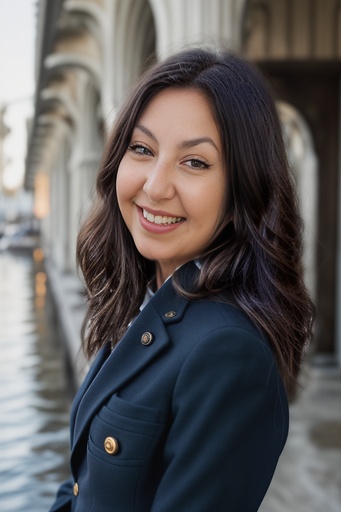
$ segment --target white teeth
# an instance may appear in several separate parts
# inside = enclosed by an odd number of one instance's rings
[[[150,222],[160,225],[166,225],[178,222],[179,222],[183,219],[180,217],[170,217],[158,215],[154,216],[152,213],[148,212],[144,209],[143,210],[143,216]]]

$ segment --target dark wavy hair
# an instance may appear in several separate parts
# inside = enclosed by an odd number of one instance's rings
[[[200,259],[202,264],[198,281],[191,292],[182,289],[173,275],[173,280],[180,293],[191,298],[216,297],[223,301],[228,295],[238,307],[245,312],[269,339],[285,382],[289,386],[295,381],[301,364],[303,351],[312,334],[313,306],[304,284],[302,262],[302,224],[284,146],[281,127],[273,97],[259,72],[248,62],[230,52],[205,48],[192,48],[176,54],[150,68],[139,80],[121,109],[108,142],[97,180],[97,198],[92,211],[80,231],[77,249],[78,262],[84,278],[89,302],[89,310],[83,343],[87,354],[91,356],[109,340],[114,346],[122,336],[131,320],[137,315],[148,283],[155,270],[154,263],[145,259],[137,250],[121,215],[116,195],[116,178],[119,165],[129,145],[134,127],[147,105],[156,94],[167,88],[189,88],[201,92],[210,101],[220,133],[226,169],[227,191],[224,225]]]

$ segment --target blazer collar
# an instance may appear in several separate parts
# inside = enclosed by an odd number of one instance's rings
[[[74,405],[71,420],[71,432],[75,432],[72,441],[74,453],[81,436],[88,428],[93,417],[103,404],[129,380],[154,359],[169,345],[169,339],[166,327],[169,324],[179,322],[185,313],[188,301],[176,292],[171,279],[168,279],[150,300],[143,310],[132,323],[125,335],[112,353],[108,356],[108,348],[104,347],[99,353],[80,390],[78,399]],[[194,262],[190,262],[177,269],[177,275],[180,285],[187,290],[191,288],[198,270]],[[142,335],[147,332],[151,333],[153,337],[152,343],[146,346],[141,343]]]

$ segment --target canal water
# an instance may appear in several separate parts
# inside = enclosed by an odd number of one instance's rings
[[[73,387],[68,375],[65,355],[54,308],[49,291],[48,283],[43,264],[43,252],[39,249],[17,252],[0,252],[0,512],[47,512],[53,501],[57,486],[68,476],[69,430],[69,411],[73,393]]]

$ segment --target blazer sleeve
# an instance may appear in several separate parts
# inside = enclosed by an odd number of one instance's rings
[[[266,492],[287,437],[288,427],[288,410],[286,397],[270,347],[255,332],[238,328],[223,328],[213,332],[199,343],[186,359],[178,376],[173,399],[173,420],[165,446],[165,468],[153,503],[152,512],[205,512],[213,510],[217,512],[256,512]]]
[[[57,494],[55,501],[51,508],[49,512],[71,512],[72,499],[73,495],[73,480],[69,479],[64,482],[60,487]]]

